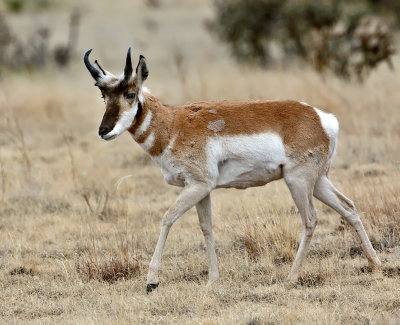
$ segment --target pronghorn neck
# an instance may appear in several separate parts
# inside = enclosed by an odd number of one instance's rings
[[[145,91],[142,102],[139,103],[138,112],[134,122],[129,131],[136,142],[147,152],[152,156],[157,156],[163,152],[170,140],[172,125],[172,111],[166,107],[155,97]]]

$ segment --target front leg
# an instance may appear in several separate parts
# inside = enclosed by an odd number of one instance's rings
[[[159,282],[158,275],[161,265],[163,251],[168,234],[171,227],[176,220],[187,211],[208,195],[213,188],[209,183],[192,183],[185,186],[175,202],[168,210],[163,217],[161,230],[157,244],[152,258],[149,267],[147,278],[147,294],[157,287]]]

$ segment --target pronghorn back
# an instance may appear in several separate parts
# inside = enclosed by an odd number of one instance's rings
[[[259,101],[235,102],[231,101],[211,102],[203,102],[174,107],[175,122],[173,131],[178,140],[176,145],[185,144],[185,139],[190,138],[195,141],[203,141],[211,137],[224,136],[253,135],[257,134],[272,133],[281,137],[284,145],[292,151],[298,153],[317,147],[322,147],[324,151],[328,152],[329,144],[329,138],[322,125],[320,117],[314,107],[290,100],[284,101]]]

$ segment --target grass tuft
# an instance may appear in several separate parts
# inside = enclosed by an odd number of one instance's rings
[[[87,281],[94,279],[111,283],[121,279],[129,279],[141,275],[141,267],[139,261],[131,254],[127,248],[122,248],[119,250],[113,250],[110,252],[101,253],[97,248],[93,248],[78,258],[76,265],[76,269],[79,276],[82,280]]]
[[[326,279],[327,278],[319,274],[313,274],[306,272],[305,274],[299,277],[299,283],[301,286],[308,287],[315,287],[323,285]]]
[[[397,192],[393,189],[393,185],[383,187],[386,190],[380,192],[376,191],[372,188],[364,191],[363,199],[360,207],[363,212],[364,210],[364,219],[371,234],[371,241],[375,249],[382,251],[399,246],[400,244],[400,197]]]
[[[249,259],[254,261],[259,259],[266,250],[275,265],[292,262],[296,253],[299,244],[297,239],[298,235],[298,228],[293,226],[291,219],[293,219],[292,211],[275,210],[271,212],[262,211],[258,211],[257,215],[262,215],[263,217],[257,217],[246,215],[242,224],[242,234],[238,240],[243,243],[246,252]],[[258,209],[263,210],[263,208]]]
[[[28,275],[33,276],[37,274],[37,271],[35,270],[31,267],[20,266],[13,269],[9,272],[9,275],[13,275],[11,276],[18,275]]]

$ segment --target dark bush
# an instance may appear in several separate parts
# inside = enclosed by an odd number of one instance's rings
[[[271,50],[272,46],[277,46],[281,49],[286,59],[296,56],[308,62],[318,71],[330,70],[342,77],[349,78],[355,74],[360,80],[372,69],[385,60],[391,66],[390,57],[394,53],[392,36],[389,28],[385,21],[391,21],[395,26],[400,6],[396,1],[360,0],[349,1],[325,0],[216,0],[214,4],[216,16],[214,20],[208,23],[209,29],[216,33],[221,39],[229,44],[233,54],[239,61],[265,66],[273,61]],[[380,16],[372,16],[371,13],[376,13]]]

